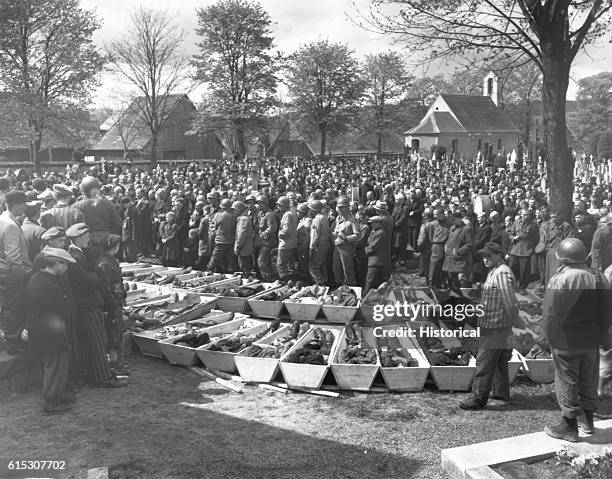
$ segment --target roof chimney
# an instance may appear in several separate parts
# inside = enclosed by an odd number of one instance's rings
[[[493,102],[497,106],[499,106],[498,83],[498,79],[494,72],[490,71],[484,78],[483,83],[483,96],[489,96]]]

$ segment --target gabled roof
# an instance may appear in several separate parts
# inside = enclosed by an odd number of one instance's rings
[[[441,96],[457,119],[466,131],[471,132],[491,131],[492,132],[520,132],[503,111],[498,108],[488,96],[452,95],[443,94]]]
[[[440,112],[436,111],[431,114],[426,116],[417,126],[405,134],[427,134],[450,133],[465,133],[466,129],[453,117],[451,113],[445,112]]]
[[[122,114],[121,125],[127,136],[130,150],[141,150],[145,148],[150,140],[150,132],[145,124],[143,111],[145,103],[145,96],[139,96],[134,99]],[[109,117],[102,125],[111,125],[100,140],[92,149],[95,150],[123,150],[123,142],[121,138],[119,127],[113,118]],[[186,94],[173,94],[160,98],[160,108],[170,113],[183,98],[190,102]]]

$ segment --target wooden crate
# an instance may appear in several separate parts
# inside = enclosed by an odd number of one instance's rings
[[[425,355],[414,338],[398,336],[397,338],[401,345],[406,348],[413,358],[418,362],[418,366],[412,367],[383,367],[381,363],[380,371],[387,386],[390,391],[411,392],[416,392],[420,391],[424,388],[425,382],[430,371],[430,366]],[[390,330],[403,328],[403,326],[388,325],[381,327],[381,330]],[[363,328],[367,335],[374,335],[374,328]]]
[[[259,358],[244,356],[244,350],[235,356],[234,360],[239,373],[243,380],[247,382],[266,383],[271,382],[276,375],[279,369],[280,358]],[[262,345],[272,344],[276,338],[281,338],[290,334],[290,326],[283,326],[275,332],[259,341],[253,344]]]
[[[247,317],[243,317],[220,325],[211,327],[213,333],[208,331],[211,335],[219,333],[225,333],[217,340],[196,349],[196,353],[206,368],[210,370],[216,370],[229,373],[233,373],[236,369],[236,367],[234,359],[237,353],[218,351],[209,351],[211,346],[221,340],[235,333],[246,321],[253,326],[242,331],[247,334],[256,334],[264,331],[269,326],[266,322],[252,319]]]
[[[331,361],[331,369],[339,389],[344,390],[350,390],[365,391],[369,390],[376,375],[380,368],[380,359],[376,353],[376,364],[347,364],[338,362],[340,355],[346,348],[346,332],[342,330],[333,353]],[[376,350],[376,344],[364,335],[367,343]]]
[[[523,367],[526,374],[534,383],[550,383],[554,382],[555,374],[553,359],[530,359],[524,358]]]
[[[132,338],[135,343],[142,354],[148,356],[163,359],[164,356],[159,346],[159,340],[155,338],[155,334],[159,333],[163,328],[159,328],[157,329],[148,331],[144,331],[139,333],[133,333]]]
[[[355,306],[341,306],[329,304],[323,304],[321,309],[330,323],[345,324],[353,319],[359,310],[359,303],[361,296],[362,288],[358,287],[350,287],[357,295],[358,304]]]
[[[248,300],[248,303],[255,316],[263,318],[270,318],[275,319],[279,317],[283,310],[284,304],[282,301],[270,301],[254,298]]]
[[[212,311],[216,304],[216,298],[204,297],[198,297],[200,303],[192,309],[179,314],[165,322],[164,325],[171,325],[180,323],[184,322],[188,322],[193,320],[204,316]]]
[[[319,389],[329,369],[329,361],[324,365],[319,365],[292,363],[286,361],[288,355],[312,339],[314,335],[314,328],[312,328],[306,333],[296,343],[280,360],[280,368],[286,383],[289,387],[315,389]],[[340,336],[340,329],[336,327],[324,328],[331,330],[335,336],[335,340],[329,358],[331,358]]]

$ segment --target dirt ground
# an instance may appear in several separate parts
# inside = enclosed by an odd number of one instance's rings
[[[244,394],[236,394],[183,368],[172,366],[163,361],[134,354],[129,361],[133,370],[129,387],[116,390],[83,388],[73,412],[50,416],[41,414],[38,393],[14,393],[0,390],[0,478],[12,477],[6,467],[10,460],[65,460],[68,470],[53,477],[75,478],[91,467],[109,467],[114,479],[253,478],[445,478],[440,466],[440,449],[542,430],[546,422],[557,420],[558,412],[551,386],[536,386],[525,382],[512,388],[513,404],[491,403],[486,411],[468,412],[458,409],[458,402],[467,395],[442,393],[431,390],[422,393],[388,394],[343,393],[340,398],[319,397],[301,393],[283,394],[245,385]],[[200,404],[201,408],[185,407],[180,402]],[[48,473],[37,477],[52,477]],[[612,403],[605,408],[612,411]]]

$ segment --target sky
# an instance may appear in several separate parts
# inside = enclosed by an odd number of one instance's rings
[[[368,0],[260,0],[261,5],[268,11],[274,23],[272,28],[275,35],[277,48],[287,53],[292,52],[304,44],[321,39],[348,44],[355,52],[358,57],[394,48],[401,51],[402,46],[394,43],[392,38],[382,36],[365,30],[356,25],[348,18],[347,13],[354,12],[354,5],[365,11],[369,3]],[[214,4],[217,0],[176,0],[172,2],[156,0],[81,0],[82,6],[89,10],[94,9],[102,23],[102,28],[95,34],[94,42],[101,47],[106,43],[121,37],[129,22],[129,14],[136,7],[143,4],[151,7],[165,10],[176,15],[176,21],[181,24],[185,32],[184,54],[191,55],[197,52],[196,44],[198,40],[195,30],[197,24],[196,9]],[[607,43],[597,48],[590,47],[588,55],[582,54],[575,62],[567,98],[574,99],[577,89],[577,80],[602,71],[612,71],[612,47]],[[94,96],[94,102],[97,107],[116,106],[120,96],[129,90],[128,85],[122,85],[110,73],[105,73],[102,78],[102,84]],[[428,74],[447,73],[453,70],[452,66],[439,65],[429,69]],[[189,93],[193,101],[199,101],[202,91],[197,89]],[[418,76],[422,71],[414,71]]]

